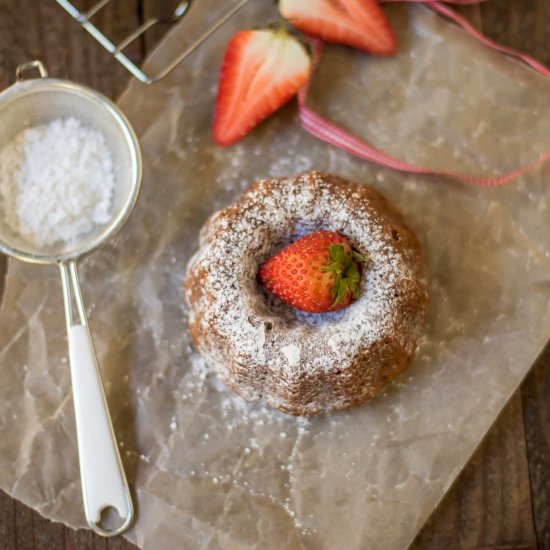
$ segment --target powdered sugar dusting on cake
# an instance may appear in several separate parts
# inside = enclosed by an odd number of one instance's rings
[[[300,346],[296,344],[290,344],[280,349],[281,351],[286,358],[290,366],[295,367],[299,366],[300,362],[300,358],[301,350]]]
[[[186,292],[190,308],[190,327],[200,350],[208,362],[217,369],[231,386],[247,399],[260,399],[269,405],[288,410],[288,396],[298,396],[309,383],[311,395],[304,400],[304,410],[314,412],[323,408],[341,408],[346,406],[346,376],[356,376],[357,358],[384,341],[400,347],[411,356],[420,334],[426,306],[407,319],[409,296],[399,291],[403,286],[425,298],[425,284],[417,278],[418,259],[407,256],[392,238],[388,228],[388,218],[378,207],[379,195],[370,190],[372,197],[361,188],[317,172],[312,173],[286,180],[266,180],[258,182],[233,206],[212,216],[201,234],[201,247],[189,263]],[[369,259],[362,278],[361,297],[347,308],[330,314],[307,314],[293,309],[267,293],[257,281],[257,271],[263,261],[296,238],[320,229],[328,229],[346,236],[356,250]],[[342,382],[336,383],[334,389],[315,387],[314,381],[337,371]],[[373,389],[368,387],[369,372],[377,365],[363,365],[365,387],[356,389],[366,394]],[[398,221],[389,220],[400,229]]]

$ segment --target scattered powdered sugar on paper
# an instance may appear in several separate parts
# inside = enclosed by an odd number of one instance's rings
[[[83,126],[79,120],[72,118],[57,119],[47,124],[25,129],[0,150],[0,208],[6,224],[13,232],[22,236],[37,246],[51,245],[59,241],[69,242],[88,232],[95,226],[110,221],[109,212],[114,192],[115,179],[112,157],[103,135],[98,131]]]

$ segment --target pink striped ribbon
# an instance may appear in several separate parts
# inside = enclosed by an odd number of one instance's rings
[[[550,150],[531,163],[506,174],[495,177],[477,177],[441,170],[430,169],[405,162],[395,158],[377,149],[365,141],[349,133],[312,111],[306,104],[310,81],[299,92],[298,99],[301,123],[304,129],[316,137],[322,140],[358,157],[385,167],[404,172],[417,174],[442,176],[457,179],[472,184],[487,187],[493,187],[502,185],[519,176],[531,171],[550,159]],[[384,2],[401,2],[422,3],[432,10],[450,19],[462,27],[466,32],[486,46],[519,59],[530,66],[536,71],[546,77],[550,77],[550,70],[531,57],[522,53],[494,42],[475,29],[470,23],[453,10],[439,1],[427,0],[380,0]],[[323,48],[323,42],[312,38],[313,52],[313,74],[320,61]],[[464,5],[478,4],[484,0],[448,0],[448,3]]]

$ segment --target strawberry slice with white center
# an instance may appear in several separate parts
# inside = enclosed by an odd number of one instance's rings
[[[213,129],[214,140],[218,145],[227,146],[239,140],[261,121],[270,115],[291,99],[307,81],[311,68],[311,60],[303,44],[283,30],[245,30],[234,35],[229,44],[222,64]]]
[[[396,40],[393,32],[377,0],[280,0],[279,5],[280,13],[293,25],[305,33],[331,43],[343,44],[376,55],[386,56],[395,53],[396,47]]]

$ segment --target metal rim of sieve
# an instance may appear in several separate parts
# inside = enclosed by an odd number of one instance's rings
[[[125,146],[131,160],[131,168],[126,177],[131,179],[128,195],[123,205],[113,213],[111,218],[93,238],[89,238],[86,234],[78,237],[75,242],[79,244],[72,250],[66,253],[53,254],[43,253],[37,249],[31,252],[22,250],[16,246],[7,243],[5,237],[0,229],[0,252],[23,261],[38,264],[56,264],[66,262],[90,253],[96,249],[108,239],[116,234],[129,217],[136,203],[140,191],[142,174],[142,159],[137,137],[127,118],[113,102],[101,94],[85,86],[61,79],[49,78],[43,66],[38,62],[30,62],[27,67],[36,68],[40,71],[40,78],[22,80],[22,73],[18,70],[16,83],[12,85],[0,93],[0,113],[5,109],[10,109],[10,104],[25,96],[43,93],[69,92],[77,95],[84,105],[87,102],[103,110],[124,137]],[[80,114],[75,110],[74,117],[78,119]],[[31,126],[22,124],[21,130]],[[119,184],[115,180],[115,186]]]

